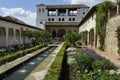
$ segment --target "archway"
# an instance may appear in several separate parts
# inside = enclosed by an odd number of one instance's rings
[[[52,31],[52,37],[55,38],[56,36],[56,31]]]
[[[12,28],[8,29],[8,39],[9,43],[8,41],[9,44],[7,45],[12,45],[12,43],[14,40],[14,33]]]
[[[58,37],[64,38],[63,37],[65,36],[66,32],[64,29],[60,29],[58,32]]]
[[[16,31],[16,39],[17,43],[20,43],[20,30],[18,28]]]
[[[1,27],[0,28],[0,47],[5,47],[6,39],[5,40],[6,33],[5,28]]]

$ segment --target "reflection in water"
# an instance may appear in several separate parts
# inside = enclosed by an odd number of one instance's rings
[[[44,60],[49,54],[50,53],[57,47],[51,47],[49,48],[41,53],[42,54],[39,54],[31,59],[28,60],[24,62],[18,66],[17,66],[9,71],[3,74],[2,75],[2,79],[1,78],[1,74],[0,76],[0,80],[20,80],[24,80],[25,77],[29,75],[29,73],[31,73],[34,68],[39,64],[43,61],[41,60]]]
[[[34,65],[35,63],[36,62],[31,62],[28,64]]]
[[[26,70],[22,69],[24,70],[19,70],[20,73],[24,73],[28,70]]]

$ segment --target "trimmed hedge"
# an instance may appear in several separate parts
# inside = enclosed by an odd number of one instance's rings
[[[43,80],[59,80],[62,66],[62,63],[64,55],[66,48],[66,43],[64,43],[64,44],[59,52],[56,57],[50,68],[51,69],[49,69],[47,74]]]
[[[34,51],[44,46],[46,46],[46,44],[39,44],[41,45],[34,46],[34,47],[23,50],[12,53],[11,53],[7,55],[5,55],[0,57],[0,65],[5,64],[7,62],[13,61],[14,60],[25,55]]]

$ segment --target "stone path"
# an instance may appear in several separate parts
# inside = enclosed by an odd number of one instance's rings
[[[116,56],[109,52],[104,52],[99,50],[99,49],[88,47],[89,48],[95,51],[95,52],[103,57],[105,57],[105,58],[110,60],[113,64],[120,68],[120,56]]]
[[[40,49],[29,54],[27,54],[27,55],[17,59],[11,62],[5,64],[1,66],[0,67],[0,74],[4,73],[5,71],[9,70],[18,65],[25,61],[38,54],[48,48],[49,47],[45,47],[45,48]]]
[[[40,63],[29,75],[24,79],[26,80],[42,80],[45,76],[47,73],[49,69],[57,54],[60,50],[63,44],[64,43],[60,44],[59,45],[51,54],[47,56],[47,58]]]

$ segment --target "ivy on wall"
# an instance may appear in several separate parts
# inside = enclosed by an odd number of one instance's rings
[[[94,29],[91,29],[89,33],[89,44],[93,46],[94,42]]]
[[[113,3],[110,1],[104,1],[103,3],[98,6],[96,16],[96,32],[97,36],[99,36],[100,47],[98,48],[103,51],[104,51],[105,45],[106,29],[106,25],[108,20],[108,11],[114,7]]]
[[[120,55],[120,26],[118,26],[117,29],[116,33],[117,31],[117,37],[118,45],[117,43],[118,48],[118,52]]]

